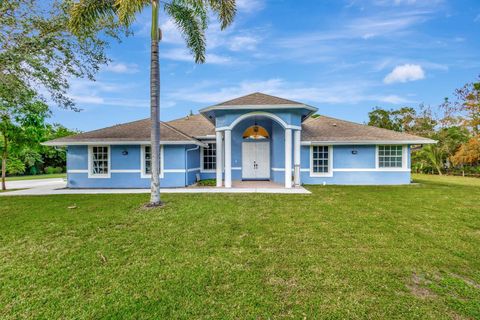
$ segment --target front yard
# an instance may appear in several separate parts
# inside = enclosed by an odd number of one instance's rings
[[[0,318],[187,318],[242,318],[403,318],[407,319],[480,318],[480,180],[461,178],[416,176],[417,185],[375,187],[322,186],[308,187],[313,195],[206,194],[164,195],[167,208],[148,211],[138,209],[148,199],[148,195],[76,195],[0,198]]]

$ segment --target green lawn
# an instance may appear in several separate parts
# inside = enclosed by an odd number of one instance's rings
[[[9,181],[25,180],[40,179],[61,178],[66,178],[66,173],[61,173],[59,174],[48,174],[32,175],[18,176],[14,176],[6,177],[6,180]]]
[[[258,319],[281,318],[455,319],[480,318],[480,181],[460,178],[416,176],[418,184],[407,186],[311,186],[312,195],[185,194],[165,195],[166,208],[147,211],[139,209],[149,195],[74,195],[0,198],[0,318],[71,318],[86,319],[109,318]]]

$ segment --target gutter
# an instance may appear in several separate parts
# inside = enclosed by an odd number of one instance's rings
[[[188,152],[197,150],[201,147],[197,145],[196,147],[190,149],[186,149],[185,167],[185,186],[188,186],[188,156]]]

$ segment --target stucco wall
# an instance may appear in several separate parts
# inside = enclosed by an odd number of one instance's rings
[[[139,145],[113,145],[110,150],[111,162],[111,171],[110,178],[88,178],[88,146],[68,146],[67,151],[67,186],[70,188],[150,188],[150,178],[143,178],[141,175],[141,154]],[[186,177],[185,162],[185,149],[192,146],[176,145],[163,146],[163,176],[160,180],[161,187],[181,187],[185,186]],[[198,168],[199,155],[198,150],[196,156],[194,156],[191,164]],[[125,151],[129,153],[125,155],[121,153]]]

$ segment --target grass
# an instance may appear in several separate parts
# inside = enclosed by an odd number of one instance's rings
[[[57,178],[66,178],[66,173],[60,173],[58,174],[44,174],[34,175],[16,176],[12,176],[6,177],[6,180],[9,181],[28,180],[44,179]]]
[[[0,198],[0,318],[72,318],[85,319],[98,318],[267,319],[271,318],[436,319],[463,319],[480,318],[480,180],[465,180],[461,178],[414,176],[420,184],[407,186],[311,186],[312,195],[210,194],[171,194],[162,196],[167,204],[164,209],[141,210],[149,195],[70,195]]]

